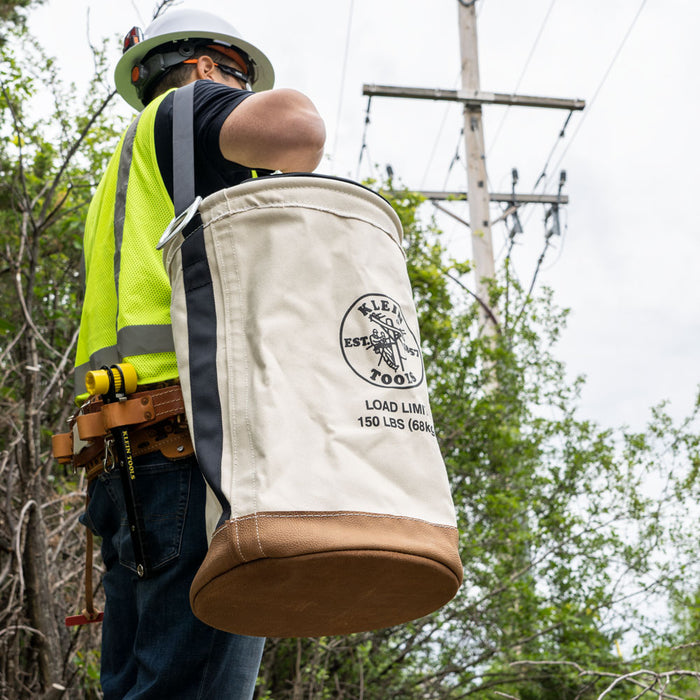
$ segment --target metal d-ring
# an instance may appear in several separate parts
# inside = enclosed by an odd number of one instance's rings
[[[202,200],[202,196],[197,196],[189,207],[177,216],[173,218],[166,228],[156,247],[157,251],[161,249],[173,238],[184,229],[197,212],[200,204]]]

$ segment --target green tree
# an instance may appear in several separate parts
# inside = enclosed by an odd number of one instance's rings
[[[433,415],[458,510],[465,581],[456,598],[439,613],[400,627],[346,637],[311,640],[270,640],[265,652],[258,697],[276,698],[508,698],[555,700],[564,698],[629,697],[629,684],[657,683],[662,677],[629,675],[643,668],[646,651],[661,643],[662,634],[650,633],[642,640],[649,612],[684,587],[685,577],[696,568],[679,486],[683,479],[692,479],[695,414],[682,426],[674,426],[662,408],[655,412],[647,432],[638,434],[604,428],[576,416],[582,379],[570,380],[554,352],[568,314],[556,308],[549,289],[532,296],[513,279],[508,259],[487,300],[476,300],[464,281],[470,265],[449,259],[436,226],[420,218],[420,197],[388,188],[384,191],[403,221],[410,276],[419,316]],[[494,334],[483,332],[478,305],[487,306],[497,323]],[[668,676],[668,691],[676,684],[697,685],[697,678],[678,673]],[[619,648],[636,640],[636,659],[623,660]],[[646,484],[662,476],[666,487],[661,494]]]
[[[20,23],[13,27],[5,25],[5,40],[0,47],[0,261],[0,503],[0,659],[2,696],[15,698],[60,695],[63,689],[74,685],[90,669],[75,656],[82,638],[94,630],[67,631],[62,618],[79,610],[85,539],[77,520],[82,504],[74,476],[57,467],[50,453],[50,434],[64,428],[72,408],[70,379],[79,309],[82,222],[92,190],[117,137],[114,117],[106,111],[113,94],[104,89],[104,60],[97,52],[95,77],[82,96],[74,85],[65,85],[55,66]]]
[[[674,424],[662,406],[654,410],[644,432],[602,427],[577,415],[581,379],[569,380],[555,348],[567,320],[548,290],[523,289],[513,277],[509,258],[493,283],[489,299],[476,300],[467,287],[468,262],[451,260],[434,223],[425,221],[418,195],[385,188],[404,225],[409,270],[418,310],[434,416],[458,511],[465,582],[455,599],[435,614],[399,627],[343,637],[268,640],[257,694],[262,698],[458,699],[467,697],[532,699],[625,698],[652,690],[660,697],[698,697],[697,531],[700,460],[696,410],[686,421]],[[63,84],[54,67],[19,25],[5,31],[0,58],[0,504],[0,693],[7,698],[59,696],[66,687],[72,697],[96,697],[98,627],[66,631],[61,619],[80,607],[84,541],[78,521],[85,484],[56,466],[49,453],[49,434],[62,428],[71,409],[70,373],[78,324],[80,239],[86,206],[119,134],[99,51],[94,79],[84,91]],[[478,311],[492,309],[495,331],[485,335]]]
[[[14,23],[21,22],[24,16],[23,10],[25,10],[34,5],[42,4],[45,0],[0,0],[0,22]]]

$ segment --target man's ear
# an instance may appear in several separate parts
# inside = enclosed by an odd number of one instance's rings
[[[198,58],[195,67],[196,79],[212,79],[212,73],[216,67],[214,61],[208,55],[203,55]]]

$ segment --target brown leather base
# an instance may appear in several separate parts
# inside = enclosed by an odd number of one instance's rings
[[[277,637],[312,637],[347,634],[392,626],[429,614],[450,600],[460,585],[457,578],[446,566],[424,558],[411,555],[372,551],[342,551],[305,555],[283,559],[261,559],[235,568],[216,578],[194,595],[193,609],[197,617],[207,624],[225,631],[254,636]]]
[[[462,569],[457,550],[457,530],[416,520],[357,513],[288,513],[260,515],[226,523],[215,535],[208,554],[192,585],[190,600],[195,615],[209,625],[226,631],[256,636],[283,637],[311,637],[345,634],[392,626],[429,614],[449,601],[458,590],[462,577]]]

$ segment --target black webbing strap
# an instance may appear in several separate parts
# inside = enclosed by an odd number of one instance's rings
[[[194,82],[175,90],[173,101],[173,197],[175,216],[179,216],[193,201],[195,197],[194,153],[193,116],[194,100]]]
[[[221,523],[230,516],[230,504],[221,490],[221,466],[223,447],[223,431],[217,372],[217,317],[212,280],[200,216],[198,211],[182,231],[184,240],[180,249],[186,302],[189,355],[190,392],[192,405],[192,420],[191,429],[199,466],[222,507]],[[180,215],[195,199],[193,106],[194,82],[175,91],[173,105],[173,190],[175,214]]]

